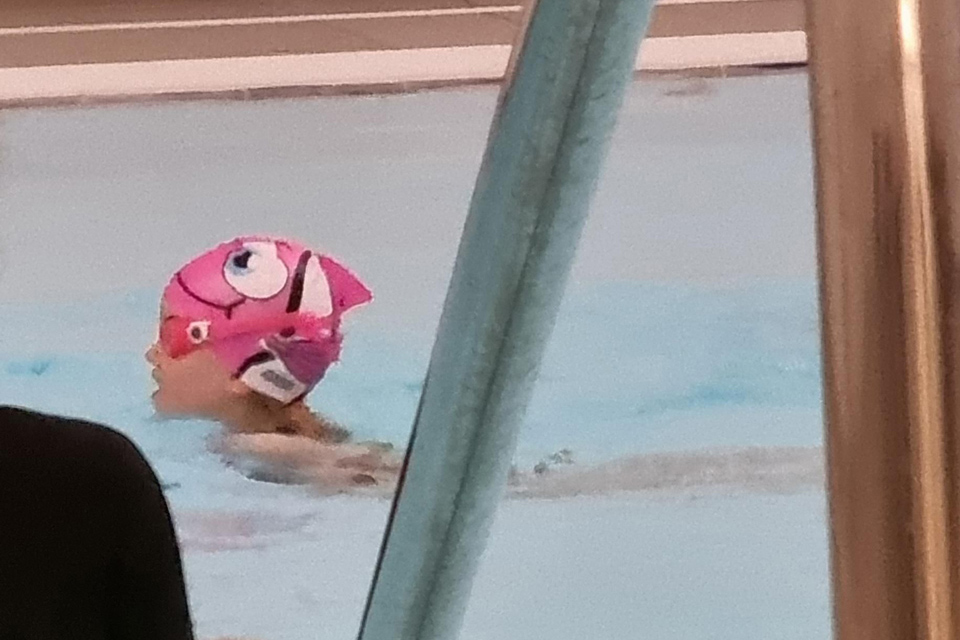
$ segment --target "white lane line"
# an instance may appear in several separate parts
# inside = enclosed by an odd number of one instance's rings
[[[678,71],[688,69],[698,69],[777,64],[803,64],[809,59],[805,31],[785,31],[695,36],[676,36],[645,39],[641,45],[637,69],[652,71]]]
[[[495,81],[503,78],[512,47],[506,45],[481,46],[270,56],[259,57],[82,64],[0,69],[0,101],[189,93],[209,93],[277,87],[389,85],[414,82]],[[804,31],[791,32],[739,34],[708,36],[652,38],[642,44],[636,69],[660,71],[780,63],[803,63],[808,58]]]
[[[0,69],[0,100],[166,94],[171,93],[216,92],[275,87],[359,85],[417,81],[494,80],[502,77],[510,52],[509,45],[389,51],[372,51],[253,57],[68,65]]]
[[[125,31],[171,29],[186,29],[210,27],[264,25],[406,18],[422,18],[450,16],[518,13],[524,9],[520,6],[500,6],[496,7],[480,7],[352,13],[315,14],[259,17],[140,22],[131,22],[15,27],[0,28],[0,36],[14,36],[81,33],[111,31]]]

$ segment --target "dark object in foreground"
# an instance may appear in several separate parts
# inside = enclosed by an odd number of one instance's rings
[[[99,425],[0,406],[0,638],[46,638],[88,640],[188,640],[193,638],[179,551],[168,508],[158,478],[137,448],[124,435]]]

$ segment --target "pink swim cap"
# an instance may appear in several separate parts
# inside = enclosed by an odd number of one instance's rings
[[[264,237],[242,237],[216,247],[188,263],[173,276],[163,293],[164,316],[161,321],[160,336],[161,347],[173,358],[182,357],[202,346],[208,346],[225,366],[253,390],[287,404],[303,397],[322,379],[328,367],[339,359],[342,336],[340,329],[341,317],[347,310],[372,300],[372,294],[354,275],[333,259],[317,253],[294,241]]]

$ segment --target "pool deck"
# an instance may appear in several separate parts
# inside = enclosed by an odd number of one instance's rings
[[[48,104],[166,98],[239,97],[403,91],[427,87],[499,82],[502,76],[525,9],[511,0],[274,0],[175,0],[163,3],[111,0],[7,0],[0,8],[0,108]],[[638,73],[732,72],[806,63],[804,12],[801,0],[660,0],[637,61]]]

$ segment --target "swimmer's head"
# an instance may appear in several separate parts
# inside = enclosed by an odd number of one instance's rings
[[[176,272],[165,289],[161,303],[160,338],[149,354],[159,386],[153,402],[162,414],[211,415],[238,393],[255,393],[285,405],[303,398],[323,377],[329,366],[339,359],[342,337],[341,318],[348,310],[371,301],[371,293],[351,272],[334,260],[291,240],[262,237],[243,237],[221,245],[192,260]]]

